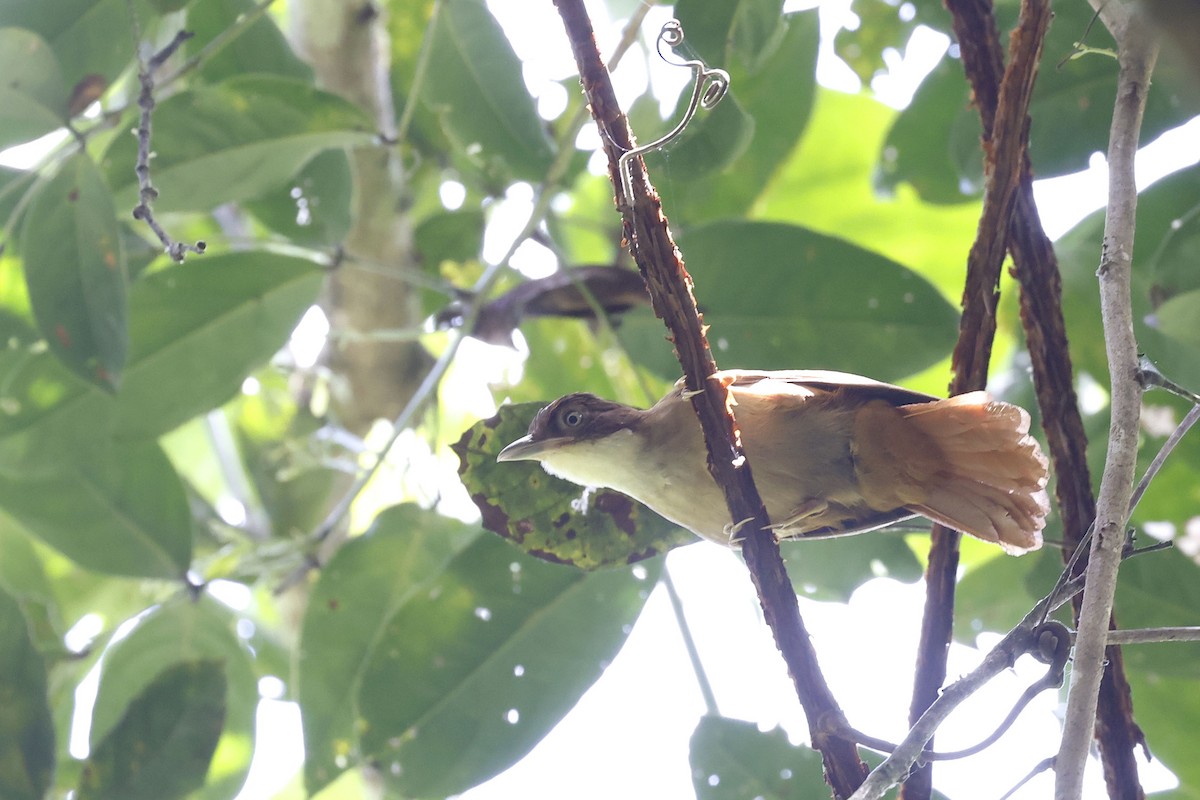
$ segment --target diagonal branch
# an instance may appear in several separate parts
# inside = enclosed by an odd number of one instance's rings
[[[623,214],[624,236],[650,291],[656,314],[666,321],[690,390],[697,391],[691,400],[702,427],[709,452],[709,469],[725,493],[733,522],[745,521],[742,551],[766,617],[785,660],[808,719],[813,746],[822,753],[828,782],[839,797],[848,797],[861,782],[866,772],[854,745],[837,737],[833,722],[843,716],[820,671],[774,536],[765,528],[770,523],[752,479],[750,466],[735,439],[735,425],[725,386],[711,379],[717,370],[695,304],[691,282],[673,240],[659,200],[640,158],[632,159],[633,197],[626,196],[617,161],[635,145],[625,116],[619,106],[595,43],[591,24],[581,0],[555,0],[580,70],[581,81],[608,156],[610,173]]]

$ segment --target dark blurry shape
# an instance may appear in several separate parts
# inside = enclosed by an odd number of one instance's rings
[[[108,88],[108,82],[103,75],[96,74],[88,74],[79,80],[73,88],[68,106],[68,115],[71,119],[82,113],[94,102],[98,100]]]
[[[482,306],[469,334],[487,343],[515,347],[512,333],[526,317],[563,317],[594,320],[597,306],[610,316],[624,312],[636,306],[649,304],[649,298],[639,272],[612,266],[584,266],[560,271],[545,278],[526,281]],[[446,306],[434,317],[439,329],[458,327],[464,323],[465,307],[471,296],[464,292],[462,297]]]

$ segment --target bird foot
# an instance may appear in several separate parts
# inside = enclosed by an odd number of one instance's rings
[[[796,508],[786,519],[772,524],[769,529],[775,534],[778,541],[800,534],[803,530],[792,531],[788,529],[799,527],[803,522],[823,513],[828,510],[828,502],[820,499],[814,499],[805,502]]]
[[[728,539],[729,546],[734,546],[738,545],[743,541],[743,537],[736,536],[742,528],[748,523],[753,521],[753,516],[742,520],[736,523],[728,523],[723,527],[723,532]]]

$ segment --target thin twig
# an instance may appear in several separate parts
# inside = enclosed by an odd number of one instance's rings
[[[1151,482],[1161,469],[1167,458],[1186,434],[1200,419],[1200,405],[1195,405],[1188,412],[1157,453],[1133,492],[1130,502],[1129,512],[1131,515]]]
[[[447,346],[392,424],[392,432],[385,444],[375,453],[370,465],[364,469],[349,489],[343,495],[312,534],[309,543],[312,551],[303,564],[283,579],[274,591],[280,594],[298,583],[312,570],[320,567],[320,560],[315,554],[316,549],[337,529],[355,501],[380,467],[394,444],[432,397],[442,378],[452,363],[463,340],[478,314],[487,293],[496,279],[507,266],[517,249],[540,223],[549,206],[551,192],[541,191],[538,196],[525,225],[514,239],[504,257],[486,269],[471,289],[472,301],[467,305],[463,327],[458,331],[452,332]]]
[[[1117,43],[1119,55],[1117,90],[1108,150],[1109,188],[1102,256],[1099,271],[1101,310],[1111,381],[1111,416],[1107,457],[1097,504],[1097,518],[1087,572],[1087,587],[1079,617],[1074,667],[1056,770],[1056,799],[1075,800],[1081,796],[1084,769],[1095,727],[1098,693],[1103,675],[1112,606],[1133,485],[1136,462],[1142,387],[1138,379],[1138,356],[1132,321],[1131,273],[1137,199],[1134,165],[1150,78],[1157,55],[1157,42],[1147,24],[1122,3],[1096,3],[1097,8]]]
[[[233,24],[223,30],[175,70],[159,82],[160,86],[171,85],[192,70],[196,69],[245,32],[264,15],[275,0],[260,0],[253,9],[238,15]]]
[[[571,144],[587,119],[586,110],[582,110],[559,138],[558,155],[548,168],[526,223],[514,238],[504,256],[488,268],[465,295],[471,299],[466,305],[459,332],[452,333],[446,348],[394,422],[390,438],[376,453],[370,465],[354,482],[310,537],[311,550],[302,564],[280,582],[275,591],[278,595],[300,582],[312,570],[322,566],[315,551],[332,533],[345,517],[353,503],[382,464],[391,447],[428,400],[452,362],[467,331],[471,330],[489,291],[495,281],[508,265],[519,246],[537,230],[549,208],[554,188],[568,169],[574,154]],[[627,32],[612,57],[612,64],[616,64],[635,38]],[[352,257],[346,258],[360,266],[366,263]]]
[[[719,711],[714,693],[703,667],[701,659],[684,612],[682,601],[671,577],[669,566],[664,565],[661,580],[666,590],[700,691],[704,701],[707,715],[718,716]]]
[[[1121,645],[1172,642],[1185,642],[1200,641],[1200,627],[1190,626],[1180,627],[1162,627],[1139,629],[1127,629],[1108,632],[1107,645]]]
[[[1029,644],[1037,648],[1038,660],[1047,660],[1041,657],[1046,649],[1052,649],[1046,674],[1027,687],[1010,709],[1003,721],[985,738],[972,746],[953,751],[932,751],[927,749],[922,752],[920,760],[925,762],[956,760],[972,756],[988,748],[997,741],[1008,731],[1028,705],[1042,692],[1062,685],[1065,667],[1069,659],[1071,643],[1071,632],[1058,621],[1041,621],[1032,629]],[[883,740],[852,730],[847,733],[854,740],[868,747],[887,753],[894,753],[899,747]]]
[[[905,777],[923,755],[926,745],[943,722],[959,705],[1002,672],[1010,668],[1022,654],[1040,652],[1039,636],[1040,620],[1057,604],[1066,603],[1072,593],[1082,589],[1082,581],[1073,581],[1045,597],[994,647],[986,654],[978,667],[967,675],[946,687],[913,726],[891,755],[875,768],[850,800],[878,800]]]
[[[157,236],[167,254],[176,262],[183,262],[187,252],[200,254],[206,250],[205,241],[188,244],[174,240],[156,219],[152,209],[152,202],[159,194],[152,184],[150,167],[151,151],[151,118],[156,103],[154,95],[155,86],[154,75],[157,69],[174,54],[179,47],[195,34],[181,29],[165,47],[147,60],[142,53],[140,42],[140,31],[132,1],[130,0],[130,11],[133,23],[137,51],[138,75],[141,89],[138,99],[138,106],[141,111],[139,125],[136,131],[138,142],[137,160],[135,168],[139,186],[139,202],[132,212],[134,219],[144,221]]]

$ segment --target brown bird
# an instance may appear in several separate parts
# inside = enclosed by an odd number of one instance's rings
[[[1047,511],[1047,460],[1029,431],[1030,417],[1022,408],[992,399],[983,391],[942,399],[850,374],[826,371],[731,371],[716,374],[730,389],[741,440],[776,535],[781,538],[822,538],[871,530],[918,515],[999,545],[1015,555],[1039,548]],[[608,487],[632,496],[661,515],[707,539],[729,545],[734,537],[724,496],[708,472],[701,428],[681,381],[651,409],[641,410],[582,393],[564,396],[538,412],[527,435],[502,449],[498,461],[537,460],[551,473],[583,486]]]

